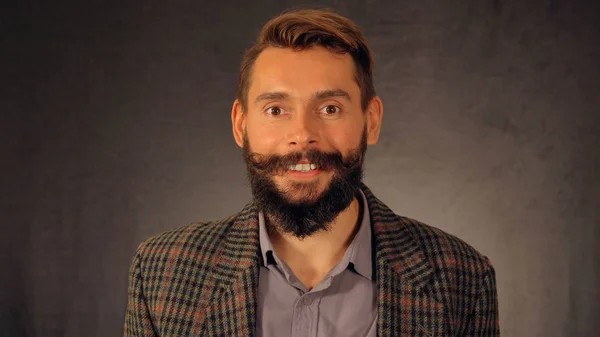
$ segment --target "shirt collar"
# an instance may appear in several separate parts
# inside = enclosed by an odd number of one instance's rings
[[[345,255],[349,254],[349,261],[353,266],[356,272],[367,279],[372,280],[372,244],[371,238],[372,234],[370,216],[367,200],[363,192],[359,190],[360,197],[359,200],[363,206],[363,212],[360,227],[358,231],[349,246]],[[258,215],[259,225],[259,240],[262,258],[262,262],[265,267],[274,262],[272,254],[274,254],[272,245],[267,230],[263,212],[259,211]]]
[[[263,211],[261,209],[258,214],[259,226],[259,240],[262,258],[262,262],[265,267],[269,264],[274,262],[273,260],[269,259],[269,255],[273,252],[273,248],[266,228],[266,224]]]

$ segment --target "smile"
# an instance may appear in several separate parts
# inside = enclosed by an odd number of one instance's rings
[[[304,163],[306,164],[302,164],[290,165],[288,168],[289,170],[301,172],[308,172],[312,170],[315,170],[319,167],[315,164],[309,163]]]

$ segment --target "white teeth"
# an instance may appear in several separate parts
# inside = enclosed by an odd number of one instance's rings
[[[311,170],[315,170],[317,167],[317,165],[315,164],[297,164],[295,165],[290,165],[289,168],[291,170],[302,172],[307,172]]]

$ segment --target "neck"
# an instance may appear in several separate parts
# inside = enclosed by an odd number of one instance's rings
[[[315,285],[340,261],[355,235],[359,227],[358,220],[360,216],[361,202],[355,197],[349,206],[338,215],[330,225],[330,229],[326,231],[321,231],[303,239],[299,239],[288,233],[273,232],[269,234],[275,253],[289,266],[297,277],[310,289]]]

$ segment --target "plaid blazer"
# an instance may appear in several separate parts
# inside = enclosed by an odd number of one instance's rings
[[[257,296],[260,256],[257,207],[251,202],[239,213],[226,219],[214,222],[190,224],[147,239],[139,246],[130,268],[124,336],[134,337],[217,336],[255,336]],[[499,327],[494,269],[487,258],[459,239],[440,230],[395,214],[379,200],[363,184],[362,189],[368,201],[373,232],[375,280],[378,293],[377,335],[383,337],[402,336],[499,336]]]

